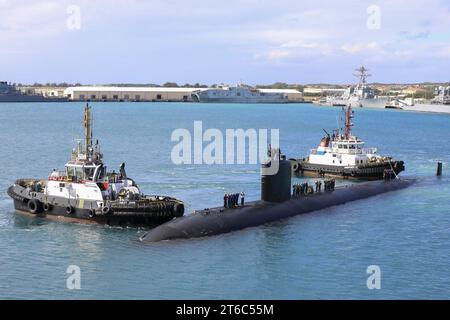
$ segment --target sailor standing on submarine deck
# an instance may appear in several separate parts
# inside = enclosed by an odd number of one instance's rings
[[[226,192],[224,195],[224,208],[227,208],[228,204],[228,195]]]

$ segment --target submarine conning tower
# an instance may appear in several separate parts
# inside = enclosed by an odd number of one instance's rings
[[[286,156],[282,155],[279,149],[271,149],[268,154],[270,158],[269,160],[261,165],[261,200],[269,202],[283,202],[289,200],[291,197],[291,177],[292,173],[290,161],[286,160]]]

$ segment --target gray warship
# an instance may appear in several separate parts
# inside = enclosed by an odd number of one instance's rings
[[[386,108],[393,109],[398,109],[408,111],[426,112],[439,113],[450,113],[450,86],[440,86],[435,88],[435,97],[430,100],[426,100],[410,98],[406,98],[394,97],[389,100],[386,104]]]
[[[358,84],[353,88],[348,88],[342,95],[338,96],[332,95],[326,97],[325,105],[336,106],[338,107],[350,105],[355,108],[357,107],[372,108],[385,108],[387,97],[378,97],[373,89],[368,85],[367,80],[368,77],[371,76],[368,72],[369,70],[362,66],[354,71],[357,72],[353,75],[359,79]]]
[[[215,88],[196,91],[191,94],[193,102],[210,103],[267,103],[276,104],[289,102],[287,94],[276,92],[263,92],[257,89],[242,84],[236,85],[238,86]]]
[[[16,86],[5,81],[0,81],[0,102],[10,102],[8,103],[17,102],[60,102],[67,101],[67,98],[48,98],[42,95],[34,94],[26,94],[17,89]]]

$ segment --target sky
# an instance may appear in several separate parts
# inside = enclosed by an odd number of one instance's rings
[[[122,83],[163,83],[168,81],[180,83],[231,84],[242,82],[254,85],[278,82],[295,83],[332,83],[341,84],[354,82],[354,69],[364,64],[372,75],[369,81],[387,83],[450,82],[450,0],[412,0],[408,1],[390,0],[371,1],[237,0],[218,1],[212,0],[34,0],[0,0],[0,79],[17,83],[58,82],[93,84]]]

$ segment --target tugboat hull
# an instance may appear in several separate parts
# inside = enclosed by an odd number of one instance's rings
[[[38,192],[32,192],[16,184],[8,188],[8,195],[14,199],[14,206],[16,211],[33,216],[68,222],[74,222],[92,224],[103,224],[112,226],[131,227],[154,227],[171,220],[184,214],[184,205],[182,202],[170,197],[159,197],[155,200],[151,200],[147,198],[139,201],[111,201],[104,207],[98,207],[96,201],[68,199],[56,197],[50,197]]]
[[[309,163],[303,160],[297,160],[297,165],[293,165],[293,171],[296,175],[305,176],[323,176],[360,179],[375,180],[383,179],[384,170],[393,170],[396,175],[405,170],[404,163],[403,161],[396,161],[370,164],[354,167],[347,167]]]

